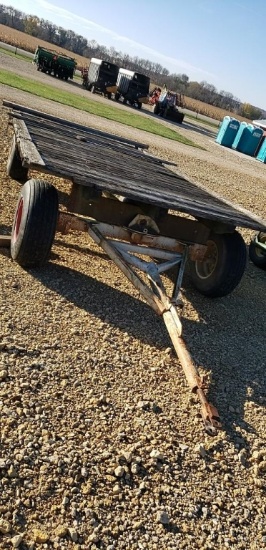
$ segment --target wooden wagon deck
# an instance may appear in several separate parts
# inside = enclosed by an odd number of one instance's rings
[[[257,230],[266,231],[266,222],[248,211],[228,201],[175,173],[164,165],[171,164],[151,156],[143,150],[148,148],[143,144],[122,138],[73,123],[5,101],[4,106],[9,107],[23,165],[35,169],[68,179],[77,184],[98,190],[121,195],[135,201],[163,208],[190,214],[196,218],[223,223],[232,227],[245,227]]]
[[[191,390],[199,398],[205,429],[212,435],[221,427],[217,409],[207,400],[203,384],[182,337],[182,326],[179,316],[183,304],[181,288],[186,262],[190,261],[190,273],[196,288],[202,293],[210,297],[226,296],[237,286],[241,279],[246,265],[246,246],[242,237],[234,228],[239,226],[266,231],[266,222],[214,194],[170,170],[166,164],[173,164],[149,155],[144,144],[121,138],[66,121],[4,101],[4,105],[9,108],[15,135],[11,149],[7,171],[11,178],[27,182],[22,187],[17,205],[10,242],[11,257],[23,267],[38,267],[47,261],[56,230],[66,233],[70,230],[86,231],[131,282],[154,311],[163,319]],[[58,197],[55,187],[42,179],[28,179],[28,167],[68,179],[73,183],[70,196],[68,212],[58,211]],[[174,267],[175,273],[171,298],[167,295],[161,275]],[[190,214],[195,217],[172,215],[168,210]],[[131,203],[113,199],[130,198]]]

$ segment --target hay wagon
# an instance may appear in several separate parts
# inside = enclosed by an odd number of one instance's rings
[[[203,385],[183,338],[180,316],[182,305],[181,285],[184,272],[188,264],[192,282],[199,292],[209,297],[225,296],[234,290],[241,280],[246,264],[246,245],[236,227],[245,227],[260,231],[266,231],[266,222],[249,212],[175,173],[169,167],[172,163],[150,155],[145,144],[122,138],[70,122],[5,101],[3,105],[9,109],[10,122],[14,131],[7,167],[7,172],[10,177],[23,183],[17,204],[11,237],[1,237],[0,244],[10,246],[12,258],[23,267],[41,266],[48,260],[56,230],[66,233],[70,229],[87,232],[134,285],[152,308],[164,321],[192,392],[198,395],[202,408],[203,422],[208,433],[215,433],[220,426],[219,414],[213,405],[209,403],[203,389]],[[28,179],[29,168],[70,180],[72,184],[67,213],[58,210],[58,195],[55,187],[43,179]],[[171,269],[175,273],[172,295],[168,297],[160,274]]]

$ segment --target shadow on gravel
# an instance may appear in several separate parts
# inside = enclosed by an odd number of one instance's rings
[[[240,448],[247,447],[245,434],[252,433],[256,436],[256,423],[250,425],[245,421],[246,410],[252,408],[251,416],[255,419],[257,414],[263,414],[258,408],[266,404],[265,361],[265,304],[266,282],[265,273],[249,263],[239,286],[227,297],[214,300],[209,300],[195,291],[188,282],[186,286],[186,296],[200,316],[199,322],[196,327],[190,322],[183,320],[184,332],[192,350],[195,362],[210,372],[211,384],[209,395],[210,401],[217,407],[222,419],[222,424],[232,442]],[[264,438],[264,433],[259,435]]]
[[[2,224],[0,224],[0,234],[3,235],[10,235],[11,233],[12,227],[10,224],[9,226]]]
[[[256,415],[256,409],[266,402],[265,369],[265,325],[264,321],[266,280],[262,272],[250,264],[239,286],[231,295],[221,299],[210,300],[194,291],[186,275],[184,281],[184,294],[198,314],[199,319],[194,321],[186,317],[186,306],[182,320],[184,337],[194,361],[201,371],[208,373],[211,381],[208,399],[216,406],[221,417],[223,428],[237,448],[247,447],[245,433],[256,433],[256,426],[249,426],[245,420],[245,406],[253,406]],[[171,343],[162,320],[143,302],[122,291],[96,279],[70,268],[50,263],[46,268],[40,271],[31,269],[31,274],[47,287],[78,307],[129,334],[143,342],[159,349],[168,348]],[[254,301],[254,292],[250,292],[256,285],[256,301]],[[117,286],[121,285],[117,279]]]
[[[162,322],[160,318],[156,316],[148,305],[141,301],[120,290],[89,276],[70,268],[50,263],[44,269],[31,269],[30,273],[44,285],[51,290],[57,293],[77,307],[113,325],[139,339],[143,342],[155,347],[161,349],[170,345],[169,339],[166,331],[162,330]],[[153,324],[156,323],[158,328],[157,333]],[[118,288],[120,285],[119,279],[116,284]],[[104,256],[100,252],[98,256]]]

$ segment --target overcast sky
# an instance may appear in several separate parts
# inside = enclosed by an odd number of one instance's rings
[[[168,0],[164,2],[160,0],[75,0],[56,0],[49,2],[45,0],[0,0],[1,4],[12,6],[22,12],[38,16],[81,35],[89,40],[95,40],[100,44],[109,47],[113,46],[119,51],[160,63],[171,72],[187,74],[190,80],[200,81],[204,80],[215,86],[218,91],[223,90],[231,93],[242,101],[266,110],[266,75],[263,60],[265,43],[266,0]]]

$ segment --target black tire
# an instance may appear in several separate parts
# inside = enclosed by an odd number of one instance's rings
[[[6,171],[8,176],[13,179],[21,183],[25,183],[28,178],[28,168],[23,167],[16,142],[15,136],[14,135],[12,142],[7,163],[7,167]]]
[[[239,283],[245,270],[247,258],[246,245],[241,235],[235,231],[234,233],[221,235],[212,233],[208,241],[208,251],[206,255],[206,259],[201,262],[190,262],[190,273],[192,282],[197,290],[204,295],[213,298],[225,296],[232,292]]]
[[[262,248],[258,247],[255,240],[252,240],[249,246],[249,256],[252,262],[258,267],[262,269],[266,270],[266,251],[264,252]],[[257,239],[265,244],[266,244],[266,234],[264,233],[259,233]]]
[[[37,267],[43,265],[48,259],[54,238],[56,228],[58,213],[58,198],[57,191],[54,186],[42,180],[32,179],[26,182],[22,188],[17,204],[11,236],[11,257],[20,265],[24,267]]]
[[[141,102],[137,102],[137,108],[140,110],[142,107],[142,103]]]

